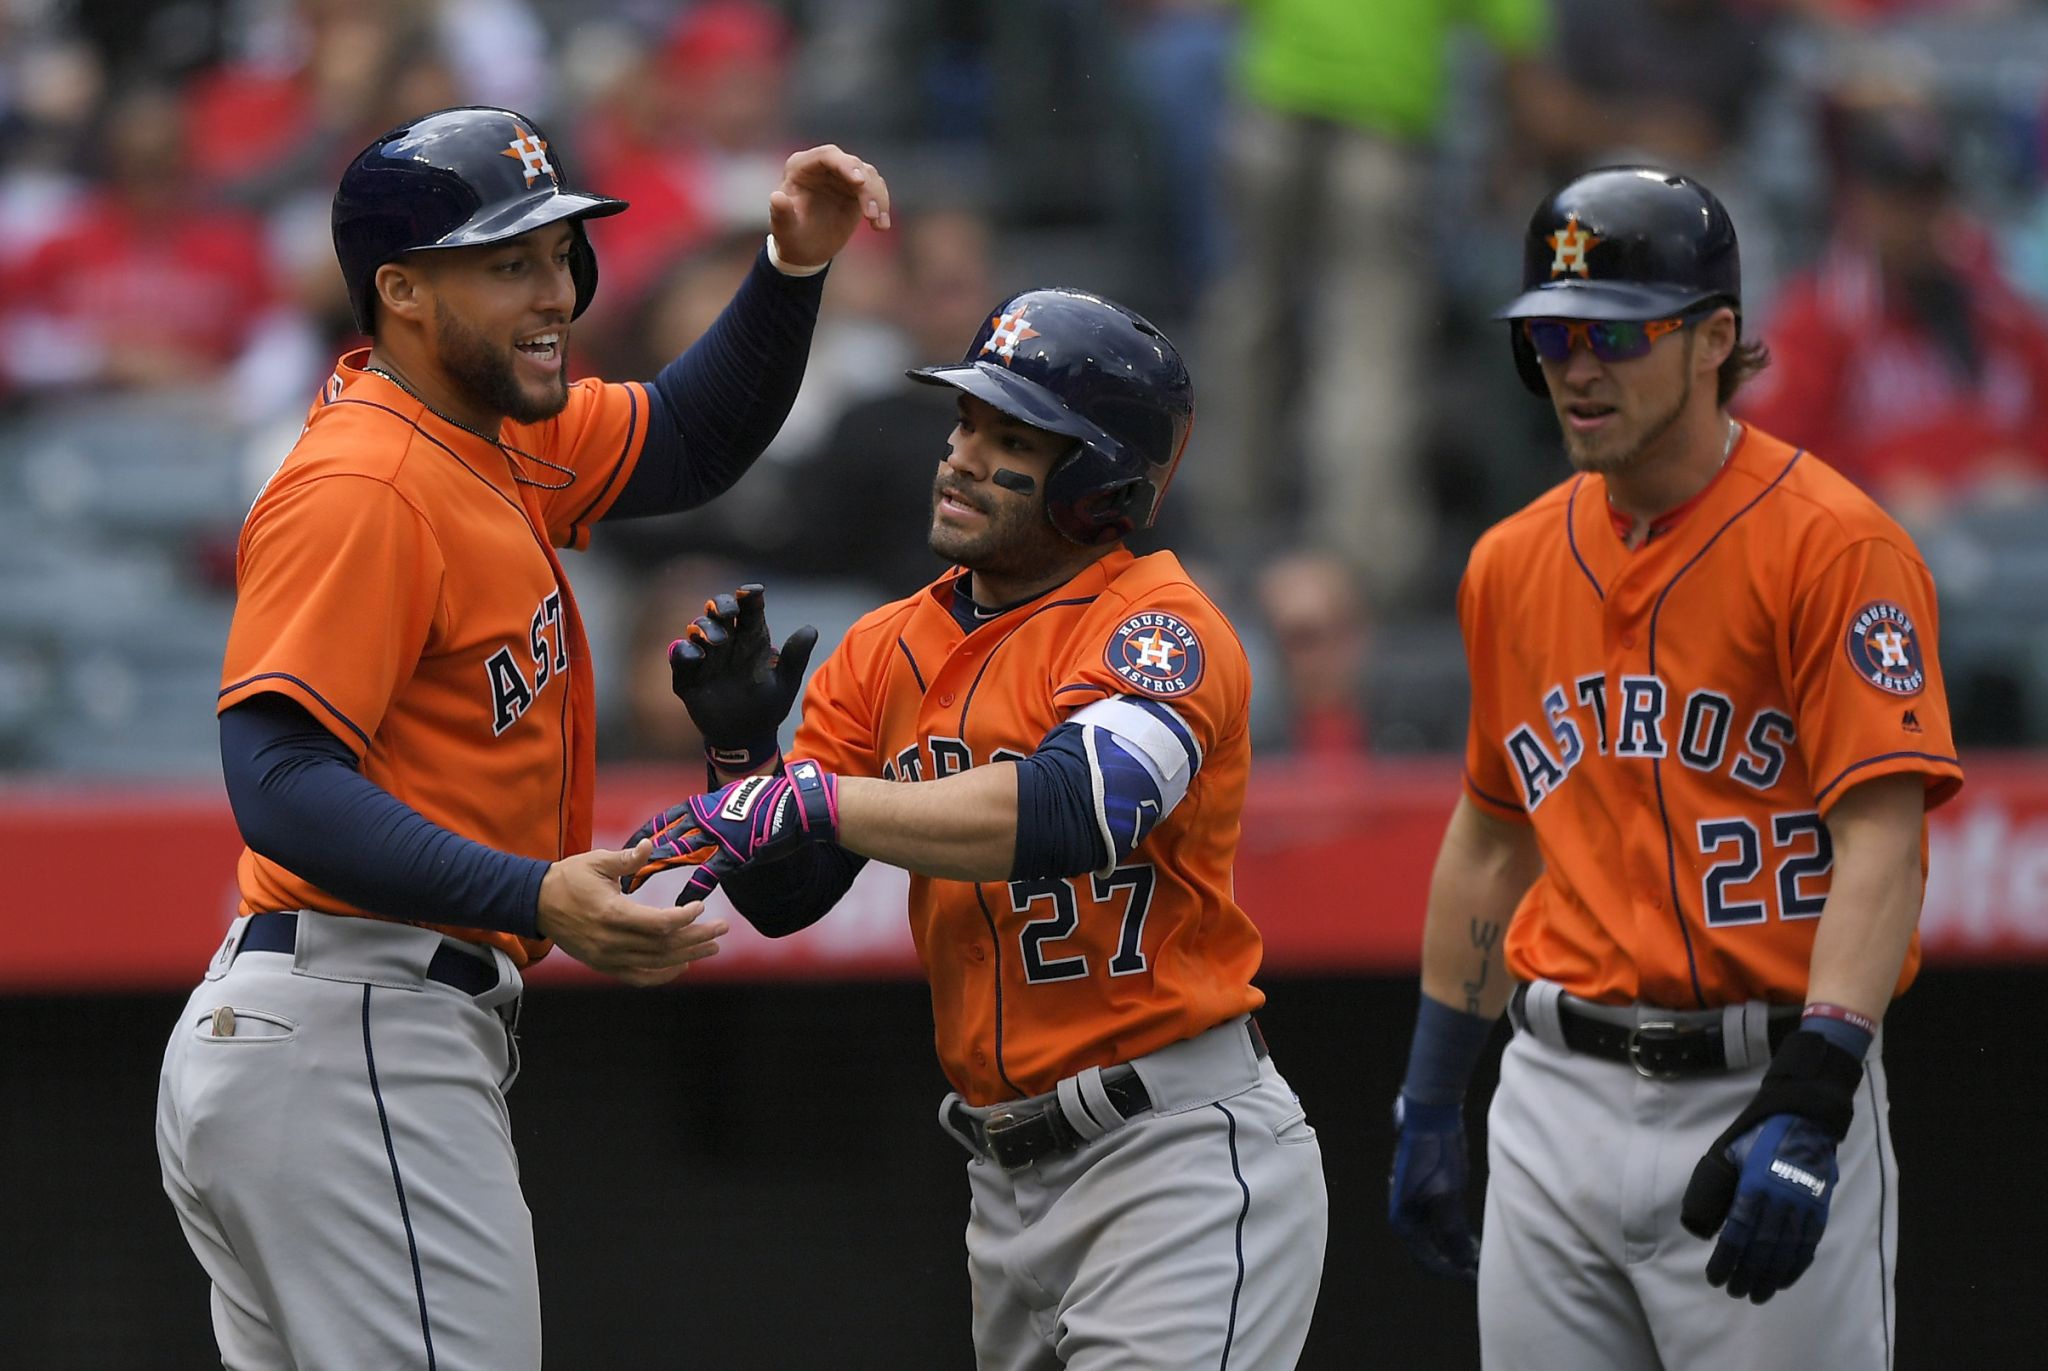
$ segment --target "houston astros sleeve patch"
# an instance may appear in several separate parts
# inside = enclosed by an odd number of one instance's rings
[[[1896,603],[1880,599],[1865,605],[1851,617],[1845,639],[1847,654],[1858,675],[1869,684],[1896,696],[1914,696],[1925,688],[1926,676],[1917,632],[1910,616]]]
[[[1165,697],[1181,696],[1194,688],[1202,678],[1206,661],[1203,645],[1192,627],[1181,618],[1161,611],[1143,611],[1129,615],[1113,629],[1104,653],[1107,666],[1128,684],[1145,693]]]

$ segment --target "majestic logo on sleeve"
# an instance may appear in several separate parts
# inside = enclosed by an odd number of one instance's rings
[[[1148,611],[1129,616],[1112,634],[1104,654],[1107,665],[1125,681],[1147,693],[1169,697],[1183,695],[1200,682],[1205,664],[1204,650],[1192,627],[1172,614]]]
[[[1924,663],[1915,626],[1904,609],[1889,601],[1874,601],[1857,612],[1850,621],[1846,637],[1846,649],[1851,664],[1862,679],[1881,690],[1900,696],[1918,695],[1926,685]]]
[[[1587,253],[1603,239],[1580,228],[1574,215],[1570,215],[1564,228],[1547,236],[1547,242],[1555,249],[1550,271],[1553,279],[1570,272],[1585,278],[1589,273]]]

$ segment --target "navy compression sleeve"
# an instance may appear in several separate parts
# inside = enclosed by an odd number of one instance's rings
[[[1063,726],[1049,735],[1036,752],[1018,762],[1018,824],[1011,879],[1064,878],[1100,869],[1108,863],[1104,840],[1094,818],[1090,767],[1078,730]]]
[[[738,292],[706,334],[663,369],[650,386],[649,429],[638,464],[605,518],[629,518],[671,513],[701,505],[733,486],[780,430],[801,384],[827,272],[791,277],[771,266],[764,247]]]
[[[801,845],[784,858],[743,868],[727,876],[721,884],[735,908],[760,932],[769,937],[787,936],[820,920],[845,894],[868,859],[830,842]]]
[[[248,847],[355,906],[398,918],[536,936],[537,898],[549,862],[501,852],[439,827],[359,773],[353,753],[293,700],[268,692],[223,711],[219,719],[223,772],[232,810]]]

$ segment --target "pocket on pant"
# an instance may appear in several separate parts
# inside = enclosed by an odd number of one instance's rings
[[[1282,1117],[1273,1129],[1275,1142],[1285,1145],[1295,1145],[1313,1143],[1317,1138],[1316,1129],[1307,1122],[1306,1112],[1298,1103]]]
[[[236,1005],[222,1005],[199,1016],[193,1026],[193,1035],[203,1042],[223,1045],[289,1042],[294,1038],[298,1027],[295,1021],[274,1012]]]
[[[1278,1120],[1272,1125],[1275,1142],[1285,1145],[1307,1145],[1317,1142],[1317,1131],[1307,1120],[1305,1108],[1289,1083],[1275,1070],[1269,1068],[1261,1084],[1271,1102],[1272,1116]]]

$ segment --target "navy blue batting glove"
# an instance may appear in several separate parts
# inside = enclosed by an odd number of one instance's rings
[[[1790,1034],[1775,1054],[1755,1097],[1698,1161],[1682,1199],[1680,1220],[1697,1237],[1718,1240],[1705,1270],[1710,1283],[1761,1305],[1807,1270],[1821,1238],[1838,1172],[1835,1150],[1848,1131],[1863,1065],[1857,1058],[1816,1031],[1803,1028]]]
[[[799,627],[778,650],[770,638],[765,617],[765,589],[752,583],[707,601],[705,610],[668,649],[673,688],[705,741],[708,761],[728,774],[755,770],[774,760],[778,753],[777,734],[798,696],[819,632],[812,626]]]
[[[1739,1173],[1732,1204],[1705,1272],[1710,1283],[1759,1304],[1795,1282],[1810,1266],[1824,1230],[1837,1177],[1836,1142],[1814,1123],[1792,1114],[1774,1115],[1734,1141],[1724,1155]]]
[[[812,760],[791,761],[781,775],[747,777],[658,813],[640,826],[623,846],[630,848],[650,837],[655,845],[649,861],[619,883],[628,894],[662,871],[684,866],[691,870],[676,904],[704,899],[727,875],[751,863],[776,860],[805,842],[833,840],[837,830],[837,777],[824,771]]]
[[[1445,1105],[1421,1104],[1403,1094],[1395,1101],[1394,1117],[1397,1135],[1389,1183],[1389,1223],[1417,1263],[1431,1274],[1472,1284],[1477,1281],[1480,1245],[1472,1232],[1466,1210],[1468,1167],[1462,1102]]]

